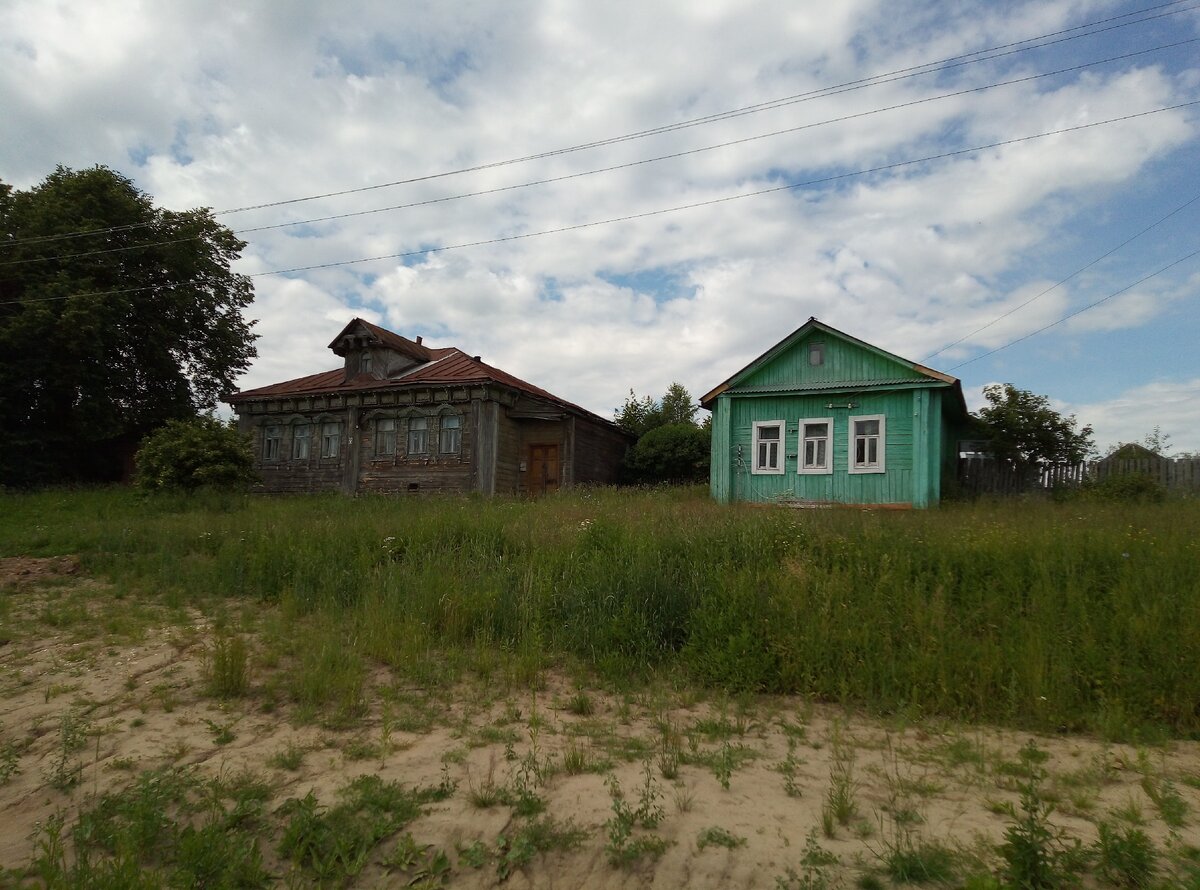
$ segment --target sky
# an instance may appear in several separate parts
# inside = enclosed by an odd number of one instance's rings
[[[247,243],[235,270],[254,276],[259,357],[239,383],[245,389],[337,367],[327,342],[355,315],[435,346],[454,346],[607,417],[631,391],[658,396],[675,380],[698,398],[813,316],[858,338],[961,378],[969,407],[981,407],[985,385],[1005,382],[1049,397],[1055,407],[1094,427],[1100,448],[1163,430],[1175,451],[1200,451],[1200,144],[1200,100],[1200,0],[982,2],[670,0],[647,2],[287,2],[0,0],[0,180],[29,189],[59,165],[113,167],[168,209],[208,207]]]

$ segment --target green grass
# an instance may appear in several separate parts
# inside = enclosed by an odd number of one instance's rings
[[[170,608],[224,601],[279,604],[282,623],[267,654],[287,669],[287,695],[297,704],[347,725],[361,716],[370,664],[382,661],[423,684],[447,683],[476,665],[514,681],[531,680],[556,660],[576,659],[617,684],[664,669],[682,671],[694,681],[727,689],[794,693],[878,709],[1145,740],[1200,736],[1200,676],[1185,656],[1200,633],[1200,501],[1145,505],[984,503],[905,513],[718,507],[698,488],[673,491],[579,491],[532,502],[472,499],[163,497],[144,499],[122,489],[0,494],[0,537],[7,555],[79,554],[86,571],[107,577],[133,602],[154,590]],[[244,688],[237,652],[228,652],[231,671],[220,693],[236,694]],[[49,620],[92,632],[67,610]]]

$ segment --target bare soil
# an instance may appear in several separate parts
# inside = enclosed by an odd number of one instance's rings
[[[1200,742],[1177,742],[1145,749],[1082,737],[1048,736],[935,721],[885,721],[793,698],[703,699],[693,690],[660,687],[628,694],[588,688],[561,674],[545,675],[536,691],[495,677],[441,689],[420,689],[380,668],[369,686],[367,714],[339,728],[262,692],[281,668],[252,661],[251,695],[228,704],[209,697],[203,680],[213,629],[207,616],[161,607],[128,620],[134,604],[80,573],[76,560],[0,559],[0,592],[9,599],[0,621],[0,740],[16,757],[0,789],[0,866],[20,870],[32,860],[36,827],[58,811],[70,815],[100,796],[128,785],[139,771],[179,763],[216,777],[249,769],[273,783],[272,807],[310,792],[330,804],[347,781],[368,773],[416,787],[451,780],[457,791],[404,829],[420,842],[448,852],[451,886],[490,887],[500,883],[494,854],[481,865],[461,853],[477,841],[490,851],[520,823],[510,806],[475,804],[490,785],[511,787],[531,751],[545,774],[536,789],[553,819],[585,830],[581,846],[539,854],[506,880],[511,887],[796,887],[805,874],[848,888],[867,870],[883,875],[883,864],[896,846],[931,841],[952,849],[964,869],[997,869],[996,848],[1019,805],[1020,751],[1031,739],[1045,756],[1043,794],[1055,802],[1054,823],[1087,846],[1094,842],[1101,819],[1140,825],[1162,852],[1200,842]],[[632,837],[661,838],[666,848],[617,867],[606,849],[615,805],[609,776],[615,776],[627,803],[636,809],[643,794],[664,813],[656,829],[636,828]],[[86,728],[87,745],[68,758],[80,771],[73,787],[59,791],[65,721]],[[396,886],[409,882],[380,863],[396,840],[388,838],[352,886]],[[1167,781],[1185,803],[1186,823],[1171,827],[1150,794]],[[852,805],[843,821],[828,817],[829,800],[841,781]],[[295,867],[265,848],[268,866],[283,880]],[[710,828],[724,831],[734,846],[700,842]],[[281,752],[302,752],[294,769],[279,764]],[[572,774],[564,768],[570,753],[588,771]]]

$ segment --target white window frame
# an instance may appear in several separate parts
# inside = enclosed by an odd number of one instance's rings
[[[755,475],[783,475],[785,462],[786,425],[784,420],[753,421],[751,473]],[[765,440],[777,444],[776,459],[776,466],[760,466],[759,457],[760,430],[776,426],[779,430],[779,438],[775,440]]]
[[[886,416],[882,414],[849,416],[848,441],[847,470],[849,474],[881,474],[886,472]],[[858,464],[856,460],[857,454],[855,430],[857,422],[879,421],[877,462],[873,464]]]
[[[797,474],[802,475],[828,475],[833,473],[833,442],[834,420],[831,416],[820,418],[800,418],[798,426],[798,439]],[[825,467],[806,467],[806,426],[811,424],[827,424],[826,434],[824,438],[814,437],[814,441],[825,441]]]

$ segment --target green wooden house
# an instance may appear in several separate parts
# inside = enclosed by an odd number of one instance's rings
[[[712,411],[711,490],[716,501],[783,501],[925,507],[939,503],[943,478],[954,478],[959,444],[968,415],[958,379],[907,360],[810,318],[808,322],[700,399],[701,406]]]

